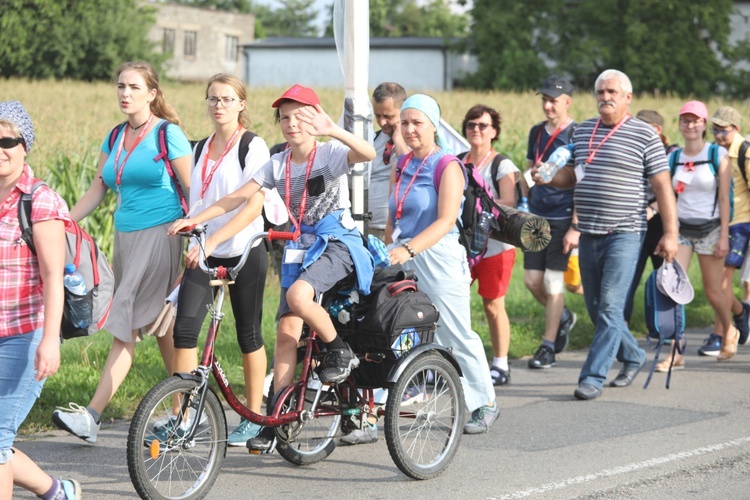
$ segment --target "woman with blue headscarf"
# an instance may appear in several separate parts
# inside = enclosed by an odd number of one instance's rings
[[[440,108],[435,100],[423,94],[416,94],[406,100],[401,109],[401,134],[412,152],[401,157],[391,180],[393,188],[389,200],[389,214],[385,238],[392,243],[389,247],[389,257],[392,264],[400,263],[406,269],[414,271],[419,278],[419,288],[430,296],[440,312],[435,341],[442,345],[451,347],[463,373],[462,381],[467,409],[473,412],[471,418],[464,428],[466,434],[486,433],[499,414],[489,369],[481,339],[470,328],[470,288],[471,278],[464,247],[460,243],[456,223],[461,207],[466,178],[460,163],[450,153],[444,146],[444,142],[438,131],[440,119]]]

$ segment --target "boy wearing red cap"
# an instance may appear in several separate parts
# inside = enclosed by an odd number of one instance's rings
[[[286,205],[292,229],[300,235],[298,243],[288,243],[283,260],[274,367],[274,385],[276,392],[292,383],[297,362],[297,346],[304,322],[316,331],[328,349],[319,378],[324,383],[341,383],[360,362],[350,348],[338,335],[326,310],[316,302],[316,297],[356,270],[358,291],[368,294],[373,271],[373,261],[351,216],[347,176],[352,164],[373,160],[376,151],[369,143],[338,126],[323,110],[318,97],[312,89],[296,84],[272,104],[283,135],[289,146],[285,150],[276,154],[243,186],[194,217],[176,222],[169,231],[174,233],[184,226],[202,223],[246,204],[236,217],[244,219],[243,210],[259,210],[261,204],[249,201],[255,196],[263,196],[261,188],[276,189]],[[247,444],[256,449],[266,449],[274,436],[266,430]],[[328,136],[336,140],[323,143],[317,141],[315,136]],[[207,256],[214,249],[206,247]]]

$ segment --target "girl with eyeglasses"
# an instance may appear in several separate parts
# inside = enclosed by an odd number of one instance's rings
[[[160,154],[158,131],[160,123],[167,120],[166,139],[169,159],[183,190],[188,191],[190,186],[190,144],[180,127],[177,113],[166,101],[155,70],[146,62],[126,62],[115,71],[119,109],[127,117],[124,126],[115,128],[102,143],[97,172],[92,184],[71,210],[71,218],[81,221],[101,204],[110,189],[118,200],[114,215],[115,235],[113,265],[115,276],[115,291],[110,313],[104,327],[114,338],[95,393],[86,408],[72,402],[66,409],[59,408],[52,415],[53,422],[60,428],[90,443],[96,442],[102,413],[130,370],[137,338],[159,317],[165,299],[177,280],[182,253],[182,241],[167,235],[166,230],[173,221],[184,215],[178,191]],[[167,372],[171,373],[173,343],[171,334],[156,338]]]
[[[271,158],[265,140],[248,130],[250,122],[245,85],[238,78],[227,74],[217,74],[209,80],[206,89],[207,112],[214,125],[214,132],[196,145],[190,186],[191,216],[196,216],[217,201],[235,191],[248,181]],[[241,271],[229,288],[238,342],[241,350],[245,383],[246,407],[260,414],[267,360],[263,342],[261,322],[265,280],[268,266],[268,258],[265,245],[258,241]],[[264,231],[264,220],[260,212],[266,204],[266,213],[276,225],[285,222],[286,215],[283,203],[275,190],[262,189],[250,202],[207,222],[206,253],[210,267],[235,267],[252,235]],[[199,268],[199,247],[192,241],[186,257],[186,267],[181,283],[174,329],[174,356],[173,371],[188,373],[197,367],[197,340],[212,297],[209,276]],[[228,437],[228,446],[245,446],[247,440],[256,436],[261,428],[243,418],[239,425]],[[165,441],[169,431],[166,427],[155,434]]]
[[[510,382],[510,369],[508,363],[508,355],[511,331],[504,298],[508,289],[515,261],[515,246],[490,239],[484,257],[471,271],[471,278],[479,283],[479,294],[482,298],[485,314],[487,318],[494,358],[490,369],[493,385],[504,385]],[[466,163],[473,163],[491,188],[495,202],[515,208],[515,188],[520,176],[520,172],[510,159],[493,151],[492,144],[499,139],[501,124],[500,114],[495,109],[479,104],[469,109],[464,118],[461,131],[470,143],[471,149],[457,156]]]
[[[737,348],[738,331],[732,323],[731,306],[724,299],[722,284],[724,261],[729,249],[730,194],[731,174],[726,149],[706,141],[708,114],[705,104],[699,101],[690,101],[683,105],[679,114],[679,130],[685,140],[685,147],[672,152],[669,157],[672,174],[672,184],[677,196],[677,211],[679,222],[679,245],[676,258],[683,268],[687,271],[693,253],[697,254],[701,272],[703,289],[718,321],[718,331],[713,332],[698,350],[699,355],[715,355],[720,362],[732,358]],[[681,354],[675,353],[672,369],[684,368],[684,359]],[[673,359],[669,357],[656,366],[656,371],[668,371]]]

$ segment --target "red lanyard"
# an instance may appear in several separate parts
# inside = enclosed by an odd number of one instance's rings
[[[118,188],[121,184],[123,172],[126,164],[130,156],[141,141],[145,134],[154,116],[152,112],[145,125],[140,132],[135,141],[131,146],[124,159],[122,165],[118,166],[119,161],[124,145],[125,136],[127,132],[127,125],[123,131],[121,139],[119,143],[114,163],[114,168],[116,176],[115,183]]]
[[[207,176],[206,173],[210,150],[211,145],[215,137],[215,133],[211,138],[208,144],[202,165],[202,186],[200,194],[200,199],[202,200],[211,182],[214,175],[220,164],[233,145],[235,140],[241,130],[241,126],[239,123],[237,128],[227,143],[223,152],[214,164]]]
[[[412,178],[405,190],[403,196],[399,202],[399,194],[402,178],[403,180],[403,173],[399,177],[394,190],[394,198],[397,207],[396,212],[396,224],[401,219],[403,210],[404,202],[407,195],[417,177],[419,172],[429,157],[436,149],[436,145],[435,144],[428,154],[424,157],[414,173]],[[410,152],[407,157],[404,163],[404,174],[415,153]]]
[[[316,155],[317,141],[308,157],[306,169],[304,187],[299,207],[298,215],[298,219],[294,218],[291,208],[291,161],[292,151],[289,149],[286,156],[285,173],[285,203],[289,218],[295,228],[295,232],[298,236],[301,231],[300,225],[305,211],[308,197],[308,182]]]
[[[488,159],[494,150],[490,149],[483,158],[480,163],[475,165],[477,169],[477,170],[481,171],[486,165]],[[471,156],[471,152],[470,151],[467,155],[466,159],[466,163],[470,163],[470,161],[467,161],[469,160]]]
[[[593,146],[593,141],[599,126],[601,122],[601,118],[598,119],[590,138],[589,143],[589,149],[590,153],[586,161],[587,164],[591,164],[598,151],[607,140],[629,119],[631,115],[628,112],[610,131],[594,149]]]
[[[568,117],[565,122],[559,125],[558,126],[550,137],[541,153],[539,153],[540,144],[542,135],[542,131],[541,129],[538,135],[535,147],[535,165],[538,165],[540,163],[546,152],[549,148],[554,142],[559,133],[566,128],[571,121],[571,117]]]

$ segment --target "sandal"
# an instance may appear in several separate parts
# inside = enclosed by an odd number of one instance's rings
[[[673,358],[669,357],[668,358],[658,363],[655,367],[654,371],[657,372],[668,373],[672,359]],[[672,370],[684,369],[684,357],[680,355],[677,355],[672,366]]]
[[[492,366],[490,370],[493,386],[505,385],[509,383],[510,379],[510,369],[504,370],[496,366]]]

